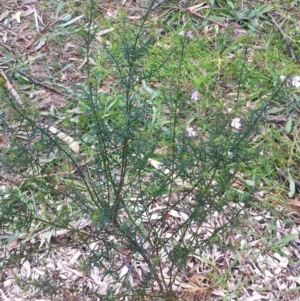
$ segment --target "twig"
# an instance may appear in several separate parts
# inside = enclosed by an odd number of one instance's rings
[[[33,78],[17,68],[14,68],[14,70],[26,78],[34,84],[38,86],[40,86],[53,92],[62,96],[69,98],[73,97],[64,93],[57,90],[58,89],[53,88],[48,85],[38,81]]]
[[[20,97],[9,81],[6,75],[3,71],[3,70],[0,69],[0,73],[1,75],[5,80],[6,81],[5,86],[10,92],[12,95],[17,101],[21,106],[23,103]]]
[[[266,15],[269,17],[271,23],[275,26],[282,36],[286,45],[286,46],[288,49],[292,58],[298,62],[299,62],[299,60],[295,53],[291,43],[289,39],[285,37],[287,36],[279,25],[273,17],[269,14]]]

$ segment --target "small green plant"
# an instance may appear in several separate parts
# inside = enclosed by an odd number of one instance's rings
[[[265,5],[265,4],[258,7],[247,7],[243,9],[238,9],[231,1],[227,1],[229,8],[224,8],[222,7],[217,9],[217,11],[226,16],[231,20],[235,20],[236,21],[242,26],[253,31],[254,31],[260,26],[259,19],[260,18],[266,19],[265,14],[274,8],[273,7],[272,5]],[[238,5],[240,4],[239,2]]]
[[[120,17],[122,26],[114,29],[111,40],[104,39],[98,49],[94,43],[98,29],[95,21],[97,17],[96,1],[91,0],[87,9],[85,23],[80,32],[84,42],[86,79],[77,96],[78,106],[75,117],[64,119],[65,130],[60,131],[35,111],[31,104],[24,105],[11,95],[6,87],[0,81],[2,97],[6,102],[5,109],[14,113],[1,118],[1,125],[10,137],[10,146],[1,148],[0,167],[8,175],[18,175],[15,184],[7,191],[1,201],[0,224],[5,234],[2,238],[1,248],[18,239],[18,248],[0,260],[2,270],[21,258],[23,263],[38,253],[80,244],[87,254],[80,264],[82,273],[90,273],[102,284],[89,289],[88,295],[105,300],[179,300],[183,293],[178,284],[181,275],[186,271],[189,255],[201,256],[206,249],[216,244],[225,245],[226,238],[239,223],[242,215],[253,199],[254,182],[243,191],[232,185],[238,174],[257,162],[259,150],[248,147],[258,130],[258,124],[270,100],[264,101],[259,109],[240,113],[241,90],[244,85],[250,90],[263,78],[255,77],[246,64],[247,49],[237,52],[235,78],[237,89],[237,99],[229,112],[219,105],[211,106],[208,99],[201,101],[209,91],[201,91],[201,83],[209,81],[212,90],[215,77],[220,77],[220,65],[203,75],[198,74],[197,63],[189,53],[200,51],[212,60],[214,53],[225,56],[240,46],[233,42],[228,53],[220,51],[230,37],[229,33],[218,45],[218,41],[211,46],[193,42],[193,34],[180,26],[173,28],[164,41],[157,41],[155,26],[150,17],[155,1],[144,8],[138,21],[130,23],[125,13]],[[60,280],[49,272],[44,274],[43,285],[28,281],[28,285],[35,285],[44,295],[61,296]],[[263,6],[254,11],[246,9],[231,17],[254,30],[251,20],[259,17],[271,8]],[[101,89],[107,78],[113,78],[112,88],[108,92]],[[280,89],[275,88],[269,99],[273,100]],[[55,240],[53,232],[66,231]],[[198,86],[187,89],[189,79]],[[214,274],[212,286],[219,281]],[[212,112],[208,118],[202,111]],[[19,140],[20,131],[26,138]],[[37,235],[40,241],[32,243]]]

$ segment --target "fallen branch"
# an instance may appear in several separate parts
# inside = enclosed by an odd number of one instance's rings
[[[5,86],[10,92],[14,98],[15,99],[16,99],[19,104],[22,105],[23,103],[20,97],[9,81],[6,75],[3,71],[3,70],[0,69],[0,73],[1,75],[5,80],[6,81]]]
[[[64,93],[57,90],[58,89],[53,88],[48,85],[38,81],[17,68],[14,69],[14,70],[26,78],[34,84],[38,86],[40,86],[55,93],[68,98],[70,98],[73,96],[70,96]]]
[[[273,17],[269,14],[266,15],[268,16],[270,21],[277,29],[282,36],[286,45],[286,46],[288,49],[292,58],[298,62],[300,62],[300,61],[296,55],[291,43],[289,39],[285,37],[287,36],[279,25]]]

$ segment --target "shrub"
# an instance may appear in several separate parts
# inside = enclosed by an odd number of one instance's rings
[[[102,286],[90,287],[86,295],[107,300],[175,300],[182,293],[178,284],[184,277],[189,256],[200,256],[209,246],[226,244],[229,248],[227,236],[237,225],[252,197],[251,191],[242,191],[232,186],[237,174],[256,159],[257,151],[250,148],[249,143],[263,110],[239,116],[238,103],[232,113],[224,112],[224,108],[212,108],[214,117],[210,119],[204,132],[195,127],[203,121],[191,123],[190,117],[200,101],[195,90],[191,101],[190,91],[186,90],[186,63],[189,58],[187,50],[191,41],[187,30],[178,38],[179,30],[174,29],[172,35],[177,36],[167,53],[156,46],[156,33],[150,19],[151,7],[146,9],[138,22],[129,23],[124,14],[122,27],[114,31],[115,42],[110,44],[103,39],[98,56],[93,44],[97,29],[94,22],[96,15],[95,2],[91,1],[81,33],[85,44],[85,67],[86,79],[81,92],[73,96],[79,109],[79,114],[59,132],[54,125],[39,114],[31,103],[20,102],[2,83],[1,93],[5,103],[6,116],[2,118],[2,130],[6,132],[10,140],[9,145],[1,148],[1,172],[14,179],[1,201],[0,222],[5,237],[1,246],[6,257],[1,258],[1,269],[16,263],[24,264],[25,260],[34,260],[38,254],[69,246],[80,248],[86,255],[81,261],[82,271],[98,279]],[[46,295],[62,294],[60,282],[51,272],[45,272],[43,280],[21,279],[25,283],[34,285]],[[105,93],[99,88],[108,76],[114,79],[113,90]],[[244,63],[241,57],[237,81],[240,85],[243,74]],[[11,246],[17,239],[19,244]]]

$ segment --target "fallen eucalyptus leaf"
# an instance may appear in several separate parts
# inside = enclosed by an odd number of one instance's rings
[[[79,143],[75,141],[74,140],[73,138],[69,136],[55,128],[56,127],[51,126],[49,129],[49,131],[57,135],[60,139],[67,143],[71,149],[72,150],[76,153],[80,152],[79,151]]]

